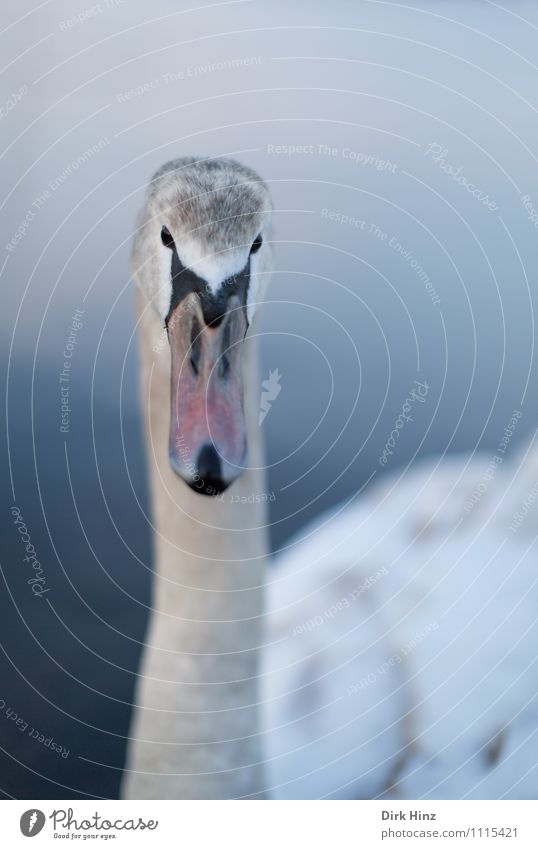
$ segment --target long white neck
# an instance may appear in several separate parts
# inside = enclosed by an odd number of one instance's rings
[[[225,493],[215,499],[194,493],[171,470],[168,458],[168,440],[170,393],[170,354],[158,320],[145,301],[138,295],[138,309],[142,367],[142,392],[154,530],[154,582],[149,627],[137,685],[122,796],[126,798],[231,798],[264,794],[258,721],[257,663],[262,627],[266,513],[263,471],[249,468]],[[261,441],[258,424],[257,369],[253,340],[244,342],[245,409],[249,444],[249,466],[262,467]]]

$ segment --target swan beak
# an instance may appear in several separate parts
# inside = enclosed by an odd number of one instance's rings
[[[244,470],[247,458],[246,431],[243,407],[243,383],[241,370],[240,351],[247,327],[244,311],[237,298],[229,298],[226,311],[219,321],[209,326],[205,323],[199,299],[196,295],[189,295],[179,303],[169,318],[167,327],[171,353],[171,416],[169,440],[169,457],[172,468],[194,491],[207,495],[217,495],[226,489]]]

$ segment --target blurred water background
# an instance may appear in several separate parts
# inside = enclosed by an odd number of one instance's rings
[[[101,0],[93,6],[59,0],[21,5],[10,0],[3,5],[0,117],[2,170],[0,343],[7,400],[4,424],[0,700],[0,788],[5,798],[107,797],[117,795],[133,684],[146,619],[150,577],[150,533],[144,517],[148,505],[137,391],[137,362],[128,256],[135,219],[146,183],[160,163],[181,155],[234,156],[257,170],[268,182],[275,202],[275,272],[260,325],[263,378],[278,368],[282,389],[263,424],[268,449],[272,549],[278,550],[307,520],[419,455],[496,448],[515,409],[522,412],[514,444],[537,426],[534,331],[538,233],[531,214],[538,208],[536,46],[538,9],[530,2],[299,2],[244,0],[197,5],[169,0]],[[28,588],[24,552],[9,509],[17,504],[51,586],[47,598],[37,599]],[[427,402],[416,406],[385,465],[378,461],[414,381],[428,384]],[[61,432],[61,389],[68,387],[68,431]],[[71,353],[68,380],[61,382],[67,344]],[[24,722],[45,736],[42,744],[23,729]]]

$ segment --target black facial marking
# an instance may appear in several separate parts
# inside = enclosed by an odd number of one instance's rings
[[[228,300],[232,295],[236,295],[246,314],[247,295],[250,279],[250,260],[248,260],[243,270],[229,278],[220,285],[218,290],[214,295],[205,281],[188,268],[183,265],[172,242],[172,264],[171,268],[172,286],[172,295],[169,309],[165,322],[166,326],[175,309],[186,296],[194,291],[199,297],[205,323],[209,326],[215,326],[220,323],[226,312]]]

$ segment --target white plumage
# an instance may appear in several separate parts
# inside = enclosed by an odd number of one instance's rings
[[[270,778],[277,796],[393,797],[412,798],[535,798],[538,794],[538,665],[536,661],[538,597],[537,544],[538,453],[528,448],[511,458],[503,458],[492,477],[488,472],[490,457],[456,456],[426,460],[384,477],[360,499],[309,526],[279,559],[269,578],[269,613],[262,685]]]

